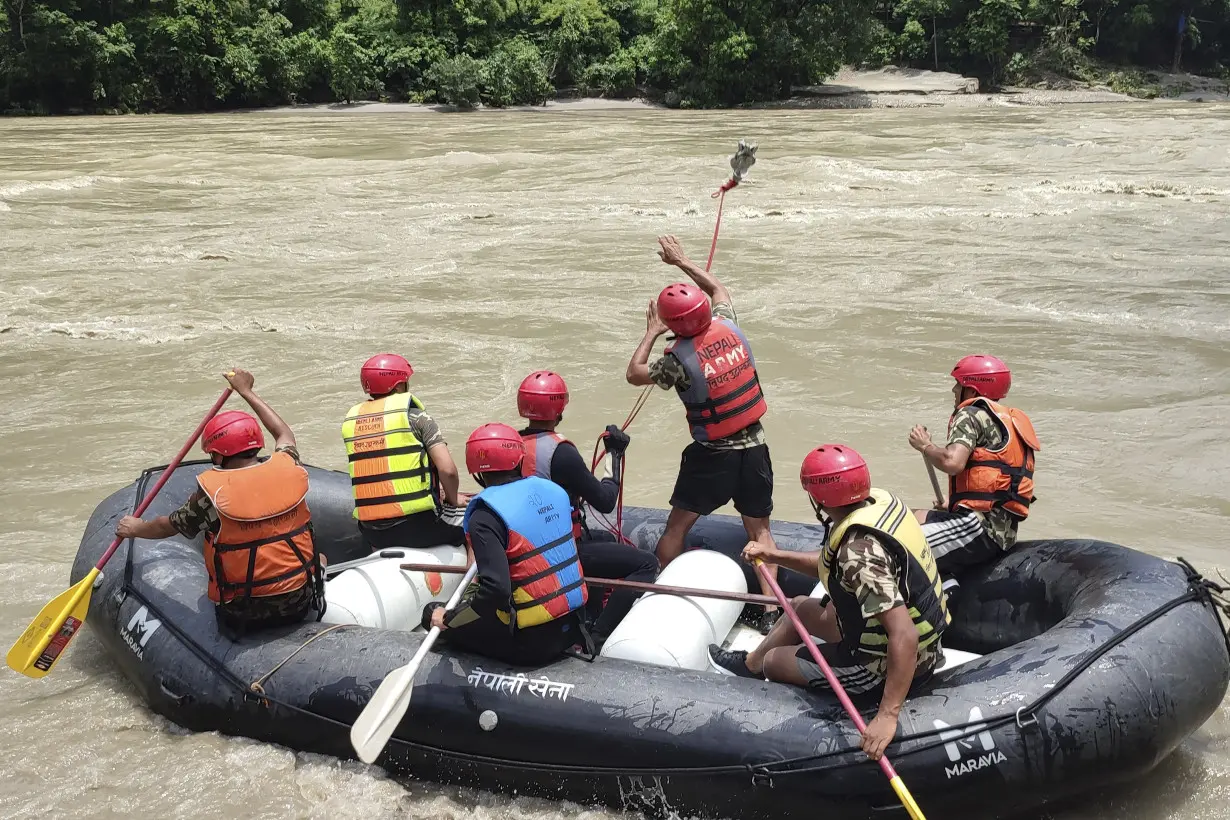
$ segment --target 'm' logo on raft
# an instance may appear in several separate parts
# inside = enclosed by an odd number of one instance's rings
[[[160,620],[149,618],[149,612],[143,604],[119,633],[121,638],[130,649],[140,660],[144,659],[144,648],[154,633],[161,625]]]
[[[996,748],[993,735],[987,730],[979,707],[975,707],[970,710],[968,720],[969,726],[949,731],[940,731],[940,739],[948,741],[944,747],[950,762],[957,764],[944,769],[948,779],[1007,761],[1006,756]],[[983,754],[967,760],[963,760],[964,753],[974,751],[975,737],[981,746]],[[949,724],[936,718],[933,722],[937,730],[948,729]]]

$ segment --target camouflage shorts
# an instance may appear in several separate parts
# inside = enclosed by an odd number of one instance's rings
[[[219,623],[226,631],[240,634],[264,628],[289,625],[302,621],[315,607],[314,587],[313,583],[306,583],[298,589],[284,594],[249,598],[238,598],[215,607]]]

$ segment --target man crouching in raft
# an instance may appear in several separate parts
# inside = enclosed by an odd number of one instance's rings
[[[307,503],[308,473],[301,465],[294,434],[281,417],[254,392],[254,378],[250,372],[237,368],[225,376],[235,392],[247,402],[261,421],[242,411],[219,412],[204,428],[201,448],[211,457],[214,467],[197,475],[198,488],[176,512],[147,521],[128,515],[119,520],[115,534],[122,538],[164,539],[179,534],[190,540],[204,532],[204,558],[208,576],[207,596],[214,604],[220,631],[234,638],[252,630],[298,623],[314,608],[321,617],[324,611],[323,577],[315,548]],[[265,443],[261,423],[274,435],[275,451],[267,461],[257,458]]]
[[[687,534],[701,516],[710,514],[732,500],[743,521],[749,540],[767,546],[776,546],[770,531],[773,482],[772,463],[760,420],[767,410],[750,345],[738,325],[729,290],[712,275],[687,257],[675,236],[659,237],[661,260],[684,271],[695,284],[679,283],[668,285],[648,308],[646,333],[629,362],[625,379],[634,386],[656,384],[664,390],[674,388],[682,400],[693,441],[684,451],[670,503],[672,508],[664,531],[655,549],[662,568],[683,553]],[[657,339],[669,330],[676,335],[661,358],[649,365],[649,356]],[[766,633],[779,614],[776,607],[766,606],[760,627]],[[761,579],[762,592],[771,593]]]
[[[829,444],[813,450],[804,461],[799,475],[819,520],[826,523],[829,537],[820,553],[786,552],[756,544],[746,546],[743,557],[781,565],[802,573],[819,575],[832,599],[825,602],[800,595],[791,604],[809,633],[824,641],[818,648],[842,687],[851,695],[881,693],[878,712],[864,732],[861,747],[873,759],[879,759],[896,733],[899,713],[914,681],[927,680],[942,659],[940,636],[950,622],[936,566],[919,523],[902,501],[890,493],[872,487],[868,467],[860,455],[848,446]],[[747,653],[709,645],[710,659],[719,669],[738,676],[759,677],[800,686],[826,688],[829,683],[790,621],[783,617],[757,649]]]

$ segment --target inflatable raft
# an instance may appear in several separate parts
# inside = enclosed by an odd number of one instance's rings
[[[858,750],[858,735],[832,696],[779,684],[717,675],[697,661],[711,637],[729,641],[739,606],[653,594],[642,598],[596,660],[567,656],[543,668],[514,668],[438,645],[419,671],[411,706],[379,761],[388,771],[441,782],[672,816],[759,818],[888,818],[905,816],[879,769]],[[996,563],[963,578],[944,647],[983,655],[938,674],[907,701],[890,757],[929,817],[1009,817],[1083,790],[1137,777],[1155,766],[1219,707],[1226,693],[1230,670],[1226,639],[1207,584],[1189,567],[1095,540],[1025,542]],[[191,730],[214,730],[344,758],[353,757],[347,731],[385,675],[411,658],[423,633],[411,631],[423,599],[447,599],[459,576],[402,573],[400,561],[465,562],[446,548],[375,560],[336,575],[329,582],[330,611],[324,621],[229,641],[216,630],[199,543],[176,539],[124,543],[93,596],[88,623],[152,710]],[[319,545],[333,567],[361,555],[346,475],[312,468],[310,501]],[[115,526],[159,475],[160,467],[103,501],[89,521],[72,574],[79,580],[107,546]],[[738,519],[714,516],[697,526],[693,544],[733,555],[745,541]],[[690,586],[747,587],[753,579],[729,559],[713,556],[692,567]],[[179,467],[148,514],[166,514],[190,493],[202,463]],[[666,520],[663,511],[628,509],[624,529],[643,548],[652,548]],[[817,549],[823,536],[821,526],[778,523],[773,532],[784,549]],[[786,592],[807,595],[815,581],[782,571]]]

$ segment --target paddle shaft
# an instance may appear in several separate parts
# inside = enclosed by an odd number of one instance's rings
[[[40,678],[49,673],[87,617],[92,590],[104,567],[124,540],[117,537],[95,565],[78,582],[44,606],[6,655],[6,665],[27,677]],[[205,426],[215,415],[233,391],[228,388],[222,394],[175,457],[167,466],[153,488],[142,499],[134,512],[138,517],[145,511],[201,434]]]
[[[935,468],[924,454],[923,459],[928,471],[930,480],[935,494],[936,502],[937,506],[942,508],[944,505],[944,498],[940,483]]]
[[[398,548],[384,550],[365,556],[336,564],[326,564],[324,568],[326,577],[330,577],[348,569],[387,559],[405,558],[405,550]]]
[[[201,435],[204,429],[230,397],[232,389],[228,387],[222,393],[175,456],[164,469],[156,483],[144,497],[133,512],[134,516],[141,517]],[[116,537],[94,567],[100,571],[113,555],[124,539]]]
[[[413,678],[427,653],[432,647],[442,631],[440,627],[433,626],[412,658],[405,668],[409,669],[410,686],[413,686]],[[461,572],[465,572],[465,576],[445,605],[445,611],[451,610],[458,606],[467,586],[477,574],[477,564],[473,564],[468,570],[464,568],[456,568]]]
[[[757,558],[756,562],[757,570],[771,588],[777,601],[781,606],[817,664],[843,707],[860,733],[865,733],[867,727],[862,717],[819,650],[809,631],[802,623],[797,613],[764,563]],[[890,780],[910,815],[921,820],[922,816],[886,755],[882,756],[878,762],[881,769]]]
[[[588,585],[605,588],[625,589],[682,596],[704,597],[739,602],[747,604],[776,605],[777,601],[771,596],[662,585],[653,583],[594,577],[586,577],[582,580]],[[405,563],[399,566],[403,570],[421,572],[452,573],[457,574],[465,571],[465,567],[428,564]]]

